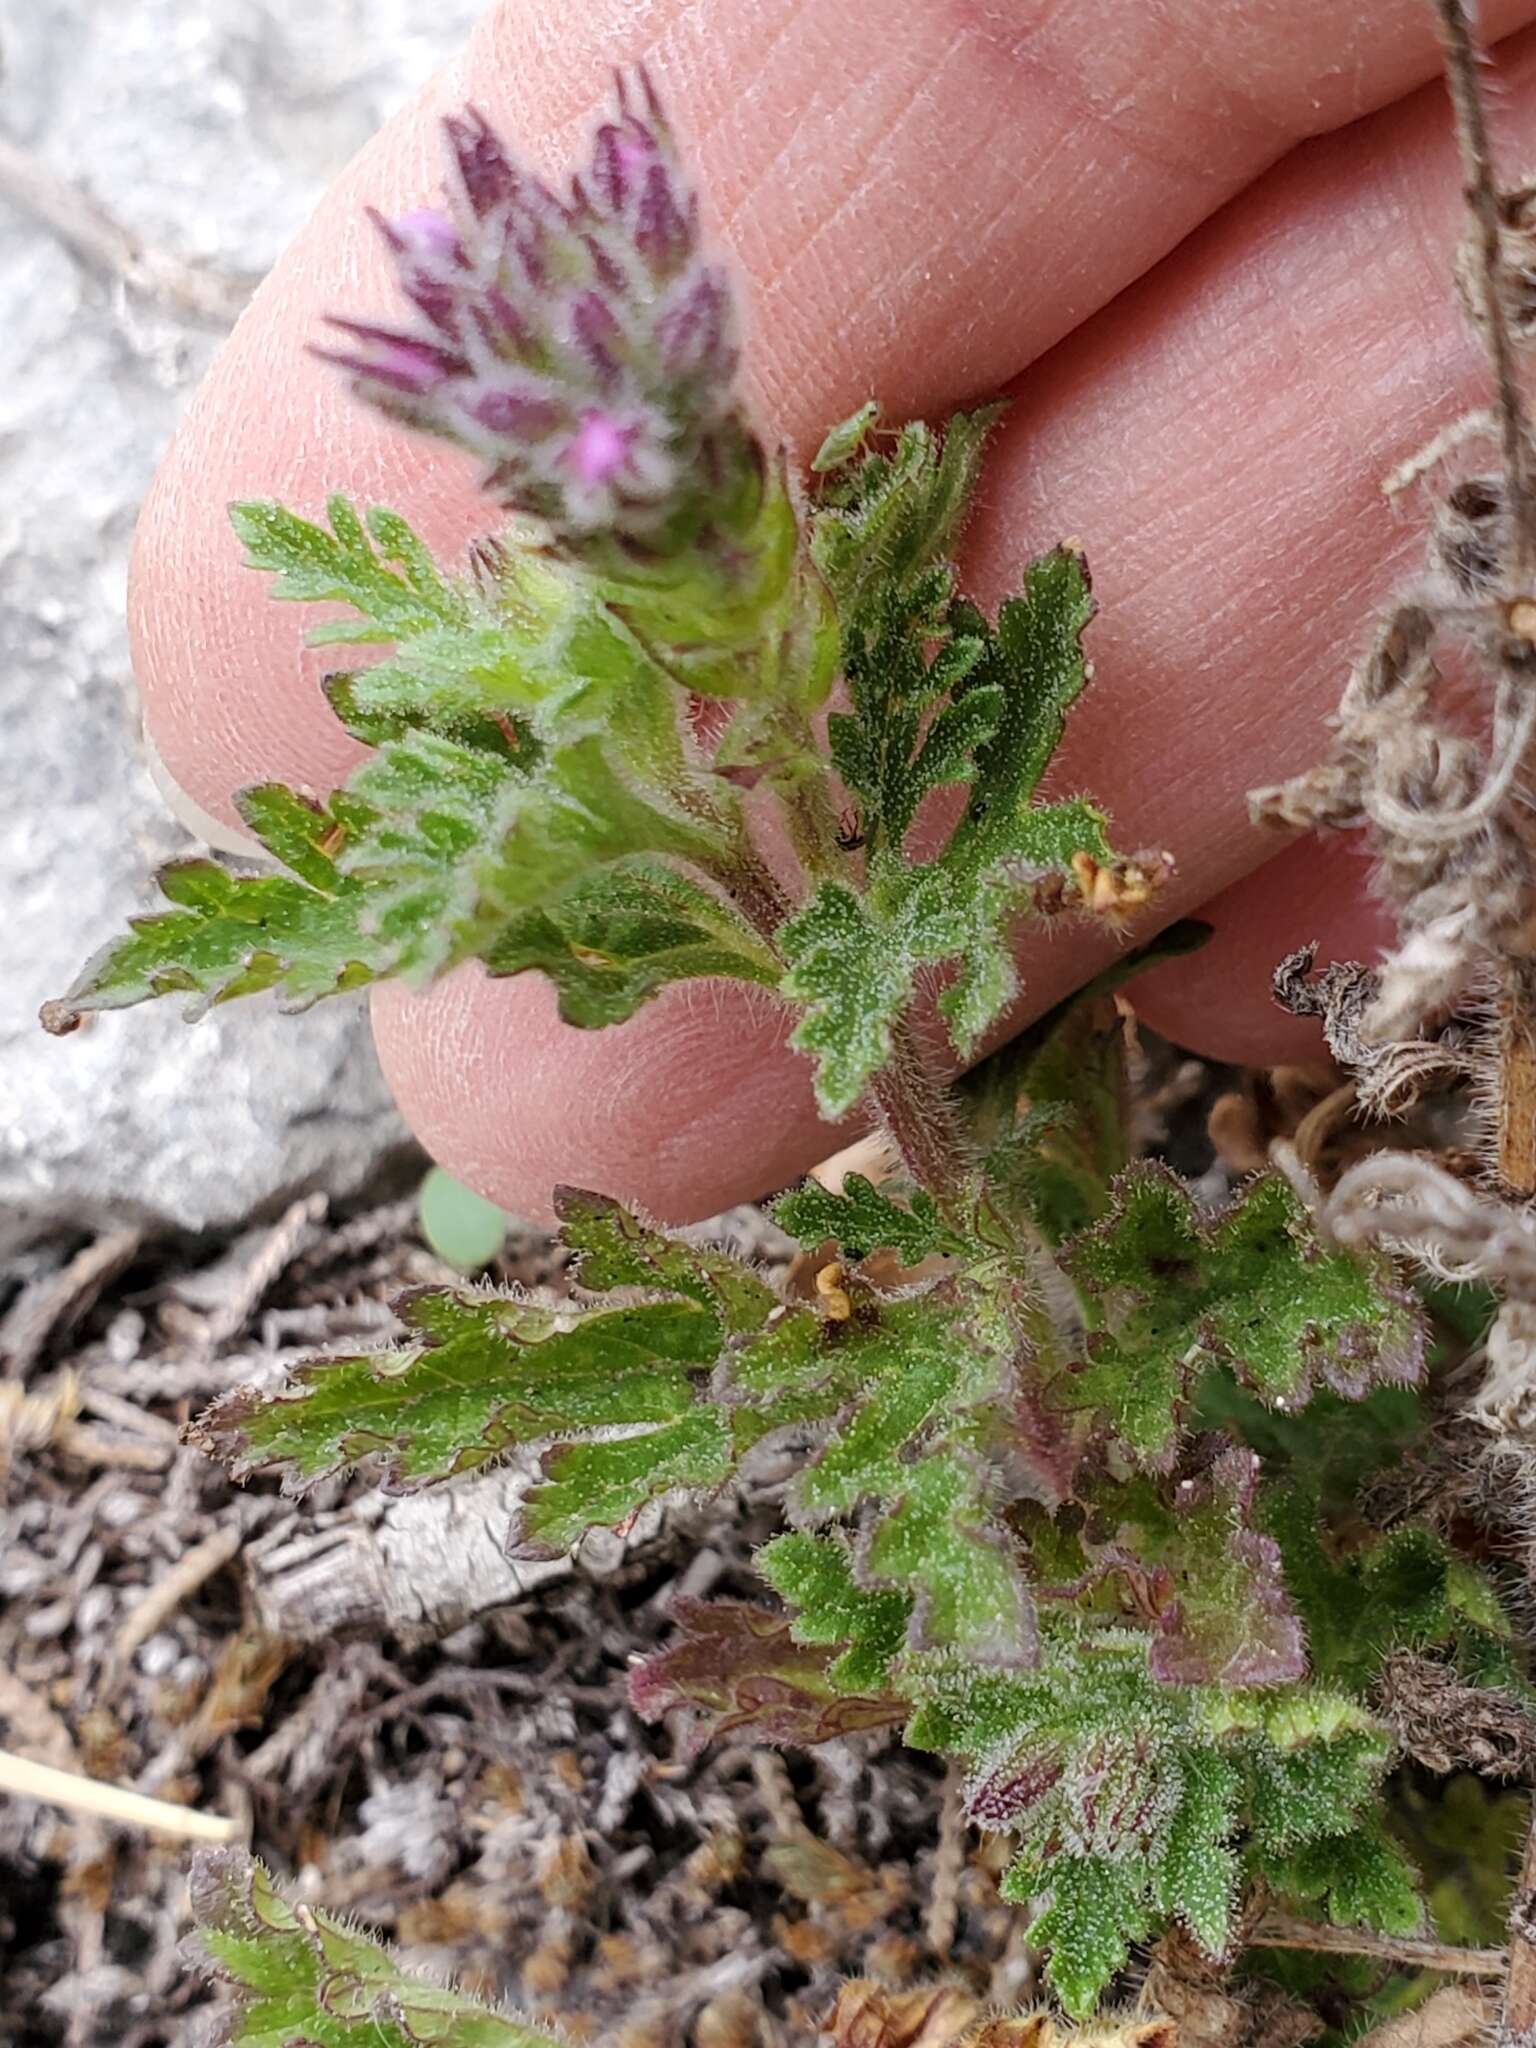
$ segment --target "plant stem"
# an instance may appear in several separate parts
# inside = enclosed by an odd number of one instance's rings
[[[1519,958],[1504,961],[1499,1004],[1498,1081],[1496,1142],[1498,1172],[1505,1186],[1516,1195],[1536,1194],[1536,962]]]
[[[758,935],[778,954],[777,933],[790,911],[790,904],[777,880],[743,831],[737,846],[711,870],[713,876]]]
[[[1435,0],[1472,224],[1472,310],[1486,347],[1493,376],[1512,544],[1511,558],[1506,564],[1505,611],[1517,636],[1510,653],[1530,655],[1530,633],[1515,623],[1536,597],[1536,478],[1532,477],[1533,447],[1508,316],[1508,269],[1502,239],[1502,210],[1479,70],[1480,53],[1465,0]],[[1518,955],[1505,961],[1499,999],[1499,1049],[1495,1162],[1501,1179],[1514,1195],[1536,1195],[1536,963]],[[1520,666],[1524,689],[1532,688],[1527,661]]]
[[[1500,200],[1479,72],[1480,54],[1464,0],[1435,0],[1466,186],[1466,198],[1475,228],[1476,297],[1475,314],[1485,342],[1494,376],[1504,469],[1515,539],[1515,579],[1528,585],[1536,559],[1536,498],[1531,475],[1532,449],[1516,367],[1515,346],[1507,318]],[[1515,596],[1534,594],[1522,588]]]
[[[971,1178],[971,1168],[958,1117],[946,1083],[935,1072],[925,1054],[909,1015],[903,1014],[893,1026],[891,1058],[875,1074],[870,1088],[883,1120],[913,1180],[943,1204],[959,1201]]]
[[[837,822],[826,796],[824,779],[819,773],[809,774],[794,770],[773,782],[795,857],[810,884],[827,879],[849,880],[849,862],[837,839]]]
[[[1508,1919],[1509,1945],[1500,2042],[1514,2048],[1536,2040],[1536,1809],[1532,1814],[1520,1872],[1510,1906]]]
[[[1299,1950],[1321,1953],[1362,1955],[1448,1974],[1493,1977],[1503,1975],[1508,1959],[1503,1949],[1455,1947],[1420,1938],[1385,1935],[1365,1929],[1313,1924],[1276,1912],[1266,1913],[1247,1938],[1251,1946]]]

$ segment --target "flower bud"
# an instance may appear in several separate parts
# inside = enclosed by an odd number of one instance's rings
[[[579,552],[603,534],[644,555],[709,544],[713,527],[750,511],[764,463],[731,389],[739,358],[727,276],[701,256],[698,201],[683,174],[653,84],[642,71],[635,80],[619,79],[615,113],[596,130],[586,164],[563,198],[517,162],[478,111],[468,110],[448,118],[452,212],[427,207],[377,221],[419,325],[400,327],[338,319],[347,346],[326,353],[352,372],[359,393],[384,411],[468,448],[486,463],[485,486],[507,506],[541,518],[568,550]]]

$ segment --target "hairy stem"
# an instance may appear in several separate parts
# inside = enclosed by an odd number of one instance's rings
[[[1503,2004],[1501,2043],[1507,2042],[1511,2048],[1536,2040],[1536,1813],[1533,1813],[1517,1884],[1510,1904],[1508,1965]]]
[[[1474,236],[1472,251],[1476,267],[1476,311],[1493,371],[1504,464],[1515,542],[1515,580],[1528,586],[1536,560],[1536,493],[1532,489],[1530,439],[1507,314],[1499,196],[1478,66],[1481,58],[1464,0],[1435,0]],[[1523,587],[1516,596],[1533,594]]]
[[[1501,205],[1479,69],[1481,58],[1465,0],[1435,0],[1472,224],[1469,251],[1472,267],[1469,295],[1493,373],[1512,545],[1504,594],[1511,631],[1518,635],[1510,654],[1529,651],[1536,585],[1536,481],[1532,475],[1533,449],[1508,316],[1507,269],[1502,239]],[[1497,1170],[1504,1185],[1517,1195],[1536,1195],[1536,967],[1524,956],[1506,961],[1499,998],[1499,1071],[1495,1144]]]
[[[915,1182],[942,1203],[959,1200],[971,1179],[971,1167],[959,1119],[948,1088],[926,1056],[909,1015],[903,1015],[893,1027],[891,1057],[872,1079],[871,1090],[883,1121]]]
[[[1262,1918],[1247,1939],[1252,1946],[1324,1953],[1362,1955],[1451,1974],[1496,1978],[1504,1973],[1507,1959],[1504,1949],[1454,1947],[1423,1938],[1385,1935],[1362,1928],[1313,1924],[1273,1911]]]
[[[776,878],[743,832],[738,846],[710,872],[757,934],[777,953],[777,933],[792,908]]]
[[[1536,1194],[1536,963],[1523,959],[1506,961],[1499,1004],[1498,1081],[1496,1142],[1498,1172],[1503,1183],[1514,1195]]]
[[[847,879],[849,863],[837,838],[837,821],[826,796],[825,779],[820,773],[811,776],[795,773],[774,784],[794,852],[809,882],[827,879]]]

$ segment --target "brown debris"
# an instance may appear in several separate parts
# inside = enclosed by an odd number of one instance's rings
[[[1417,1653],[1401,1651],[1388,1658],[1377,1694],[1377,1708],[1399,1745],[1425,1767],[1441,1775],[1468,1768],[1487,1778],[1526,1780],[1536,1773],[1536,1719],[1519,1697],[1496,1688],[1466,1685],[1450,1667]]]
[[[1077,2028],[1048,2013],[988,2014],[983,2004],[960,1984],[939,1983],[893,1992],[866,1978],[843,1985],[826,2025],[827,2048],[1191,2048],[1172,2021],[1165,2016],[1134,2017]]]
[[[353,1606],[360,1632],[343,1640],[335,1602],[303,1624],[302,1588],[342,1588],[341,1566],[366,1536],[374,1564],[401,1586],[401,1515],[443,1492],[385,1500],[362,1472],[319,1488],[297,1513],[261,1475],[241,1490],[174,1436],[187,1414],[242,1380],[268,1385],[299,1356],[386,1337],[393,1294],[449,1277],[413,1235],[411,1204],[330,1215],[304,1208],[188,1262],[175,1248],[142,1244],[75,1317],[53,1320],[14,1385],[28,1402],[64,1387],[100,1436],[150,1454],[155,1465],[87,1463],[47,1429],[34,1431],[0,1511],[0,1746],[184,1809],[249,1825],[253,1848],[307,1897],[400,1944],[408,1963],[505,2001],[533,2003],[572,2040],[676,2048],[754,2022],[764,2048],[807,2048],[844,1978],[877,1974],[895,1989],[940,1966],[922,1927],[938,1854],[941,1778],[930,1760],[865,1737],[802,1782],[782,1762],[723,1747],[687,1761],[627,1709],[629,1663],[660,1645],[679,1583],[738,1598],[754,1590],[746,1557],[777,1522],[777,1481],[699,1522],[683,1518],[595,1566],[521,1567],[500,1596],[460,1584],[459,1608],[397,1614],[398,1632]],[[181,1849],[81,1812],[0,1798],[0,1920],[0,2013],[25,2015],[13,2048],[192,2048],[206,1994],[188,1968]],[[956,1896],[953,1961],[983,1984],[1004,1967],[1017,1914],[1001,1905],[974,1840]],[[515,1234],[498,1277],[563,1293],[565,1260],[541,1236]],[[729,1227],[756,1255],[784,1264],[783,1242],[756,1213],[738,1212]],[[510,1513],[472,1517],[498,1555]],[[447,1566],[470,1555],[464,1523],[440,1545]],[[13,1305],[38,1268],[19,1267]]]
[[[1362,2038],[1356,2048],[1487,2048],[1494,2017],[1494,2005],[1483,1992],[1460,1986],[1450,1986],[1436,1993],[1424,2005],[1393,2020]]]

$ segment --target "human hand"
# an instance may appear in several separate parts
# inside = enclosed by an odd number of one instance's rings
[[[196,398],[144,509],[131,601],[150,734],[172,776],[201,806],[233,822],[232,791],[269,776],[327,790],[357,757],[317,687],[326,663],[241,564],[223,512],[230,498],[271,495],[311,512],[332,488],[395,506],[449,559],[494,519],[467,459],[369,416],[304,349],[328,310],[391,306],[386,261],[363,206],[398,212],[430,202],[441,180],[437,117],[467,100],[552,170],[571,154],[619,59],[650,61],[704,195],[715,242],[737,258],[750,308],[749,374],[760,424],[808,456],[826,425],[875,393],[893,419],[1013,390],[964,555],[967,584],[985,602],[1002,595],[1025,557],[1069,533],[1083,538],[1104,609],[1089,640],[1099,680],[1074,715],[1052,785],[1086,787],[1112,811],[1118,845],[1168,845],[1179,872],[1159,903],[1168,916],[1200,907],[1218,931],[1207,951],[1137,983],[1137,1007],[1157,1027],[1211,1054],[1253,1061],[1294,1055],[1314,1042],[1269,1003],[1269,971],[1281,952],[1315,936],[1335,955],[1371,950],[1380,930],[1353,848],[1275,847],[1247,826],[1243,792],[1306,764],[1366,618],[1416,549],[1416,523],[1382,504],[1376,480],[1478,392],[1479,365],[1448,283],[1461,201],[1443,99],[1425,0],[1332,1],[1104,0],[1092,9],[967,0],[588,0],[580,10],[499,0],[463,55],[351,165],[267,283]],[[557,1179],[603,1188],[672,1216],[701,1215],[789,1180],[833,1145],[775,1005],[723,983],[674,989],[626,1026],[588,1035],[561,1025],[539,977],[493,982],[470,966],[422,996],[388,987],[373,999],[379,1049],[406,1116],[444,1163],[512,1209],[540,1214]],[[1076,929],[1027,948],[1019,1026],[1097,965],[1104,936]],[[1505,50],[1512,119],[1536,108],[1536,32]],[[1506,36],[1536,18],[1536,0],[1488,0],[1485,33]]]

